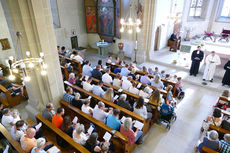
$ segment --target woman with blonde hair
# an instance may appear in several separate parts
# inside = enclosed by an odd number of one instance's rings
[[[159,89],[163,89],[164,87],[163,83],[161,81],[160,75],[157,74],[155,77],[155,79],[151,81],[151,86],[154,86],[158,88]]]
[[[108,88],[103,97],[105,99],[112,102],[115,100],[113,100],[114,96],[114,93],[112,88]]]
[[[159,107],[163,102],[164,101],[161,97],[160,91],[158,89],[154,91],[151,95],[149,99],[151,102],[156,103],[157,103]]]
[[[172,91],[173,88],[172,85],[169,85],[166,89],[167,94],[166,95],[166,104],[170,104],[173,100],[173,96]]]

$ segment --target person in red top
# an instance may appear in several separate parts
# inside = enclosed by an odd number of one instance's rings
[[[64,108],[61,107],[57,109],[57,113],[53,116],[52,121],[52,125],[53,123],[56,127],[60,128],[63,121],[63,117],[62,117],[64,114]]]
[[[184,95],[184,91],[182,90],[181,81],[182,83],[182,79],[183,78],[179,77],[177,78],[177,82],[175,86],[177,91],[177,97],[179,100],[183,99]]]
[[[136,129],[135,133],[132,129],[132,119],[130,118],[126,118],[124,122],[124,124],[122,124],[120,129],[120,133],[126,136],[127,136],[128,140],[128,144],[132,145],[133,144],[136,142],[136,144],[142,144],[143,142],[143,132],[138,129]]]

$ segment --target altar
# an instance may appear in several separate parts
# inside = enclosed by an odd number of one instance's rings
[[[94,46],[98,47],[98,55],[103,56],[107,56],[109,51],[109,47],[111,46],[111,43],[105,42],[96,42],[95,41]]]

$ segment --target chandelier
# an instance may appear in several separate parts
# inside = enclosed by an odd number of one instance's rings
[[[120,21],[121,26],[120,31],[122,34],[125,30],[126,28],[129,34],[131,34],[133,33],[133,29],[136,29],[137,34],[138,33],[142,30],[140,28],[141,24],[141,20],[137,18],[135,18],[137,17],[133,15],[132,10],[133,4],[132,6],[132,2],[131,0],[130,5],[129,12],[125,18],[121,18]]]
[[[30,51],[26,51],[26,58],[23,58],[23,56],[20,39],[21,39],[22,35],[22,33],[20,32],[16,32],[17,40],[17,46],[16,51],[17,49],[16,57],[10,56],[8,62],[10,67],[9,71],[10,71],[9,79],[12,80],[13,80],[17,77],[15,75],[20,73],[21,74],[23,75],[22,81],[23,80],[27,82],[31,80],[30,75],[29,77],[28,72],[32,71],[36,69],[40,69],[41,71],[41,75],[46,75],[47,73],[46,68],[47,70],[47,66],[44,62],[44,53],[42,52],[40,52],[40,57],[34,58],[35,57],[31,57],[31,55]]]

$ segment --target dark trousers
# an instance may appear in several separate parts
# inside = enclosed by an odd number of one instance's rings
[[[197,75],[199,70],[200,62],[192,62],[190,70],[190,74],[193,75]]]

